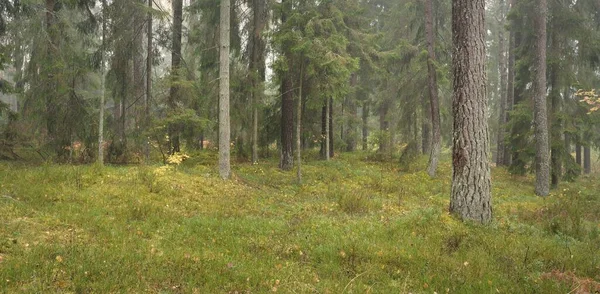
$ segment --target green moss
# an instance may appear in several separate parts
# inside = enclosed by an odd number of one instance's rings
[[[486,226],[460,222],[448,214],[451,167],[446,154],[440,164],[438,177],[431,179],[419,168],[401,171],[396,163],[370,161],[365,153],[340,154],[331,162],[307,160],[303,168],[303,186],[296,185],[294,172],[280,172],[274,160],[268,160],[257,165],[241,164],[234,166],[234,180],[225,183],[217,177],[215,158],[202,153],[194,156],[175,169],[158,166],[119,167],[0,164],[0,289],[8,293],[37,292],[49,293],[64,292],[99,293],[116,292],[217,293],[311,292],[449,293],[567,293],[577,286],[570,277],[598,282],[600,261],[600,187],[596,179],[590,178],[562,185],[547,198],[535,197],[531,176],[514,177],[501,168],[493,169],[494,222]],[[414,166],[423,167],[427,161],[420,158]]]

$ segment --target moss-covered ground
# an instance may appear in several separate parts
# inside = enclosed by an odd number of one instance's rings
[[[459,221],[448,214],[451,168],[448,158],[442,161],[437,179],[430,179],[424,171],[426,159],[422,158],[409,170],[399,170],[395,163],[370,161],[364,153],[343,154],[328,162],[309,160],[303,166],[304,181],[301,186],[295,183],[295,172],[280,172],[274,159],[255,165],[235,163],[233,181],[221,181],[216,170],[216,153],[205,153],[191,158],[179,166],[107,166],[31,165],[20,163],[0,163],[0,292],[11,293],[432,293],[580,293],[600,291],[600,181],[593,177],[582,178],[574,183],[563,183],[546,198],[533,196],[533,177],[512,176],[503,168],[493,168],[493,223],[483,226]]]

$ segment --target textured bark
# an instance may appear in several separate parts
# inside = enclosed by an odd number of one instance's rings
[[[590,146],[584,146],[583,159],[584,174],[590,174],[591,172],[591,151]]]
[[[558,64],[553,63],[549,69],[550,85],[551,89],[550,92],[551,108],[550,112],[551,120],[550,118],[551,126],[550,132],[551,138],[550,144],[551,152],[551,187],[556,188],[562,176],[562,172],[563,142],[562,136],[563,132],[562,127],[562,119],[560,115],[561,109],[561,94],[559,88],[559,69]],[[552,32],[550,40],[551,44],[550,45],[551,54],[558,55],[560,54],[560,47],[556,27]]]
[[[500,87],[500,102],[497,143],[497,155],[496,162],[497,166],[505,165],[506,161],[504,157],[506,148],[505,146],[506,134],[505,128],[507,121],[507,78],[506,61],[507,63],[506,53],[504,24],[505,20],[505,0],[500,0],[499,3],[500,11],[498,41],[498,67],[500,79],[499,83]]]
[[[429,161],[427,170],[430,177],[435,177],[437,169],[441,147],[440,112],[436,71],[434,63],[436,59],[435,54],[435,48],[433,20],[433,0],[425,0],[426,27],[428,58],[427,67],[428,65],[428,83],[430,103],[430,107],[432,126],[432,140]]]
[[[168,101],[168,106],[171,114],[176,115],[177,110],[180,97],[180,88],[178,84],[181,64],[182,28],[182,0],[173,0],[172,5],[174,15],[173,16],[172,41],[171,80],[170,93]],[[169,136],[171,148],[170,153],[172,154],[180,151],[180,138],[179,140],[180,127],[174,123],[169,126]]]
[[[537,6],[535,20],[535,48],[533,65],[535,69],[535,73],[533,81],[534,117],[534,122],[536,153],[535,168],[536,172],[535,193],[540,196],[546,196],[549,194],[550,182],[550,160],[547,111],[546,100],[546,32],[547,6],[547,0],[537,0]]]
[[[220,91],[219,108],[219,173],[222,179],[229,179],[231,174],[230,165],[230,112],[229,108],[230,90],[229,80],[230,80],[229,68],[230,36],[230,0],[221,0],[220,15],[220,80],[219,87]]]
[[[302,61],[299,81],[300,81],[298,98],[297,99],[297,113],[296,118],[297,116],[296,129],[296,143],[297,165],[297,180],[299,185],[303,184],[302,183],[301,158],[302,148],[301,144],[302,118],[302,108],[303,92],[304,70],[304,62]]]
[[[289,51],[288,45],[284,43],[282,50],[288,64],[288,71],[283,73],[281,85],[281,96],[282,100],[281,107],[281,154],[279,167],[283,170],[291,170],[293,167],[293,144],[294,122],[294,107],[293,86],[291,74],[290,70],[293,68]],[[282,11],[281,20],[282,24],[285,24],[287,20],[287,10],[292,8],[289,0],[282,0]]]
[[[457,215],[461,218],[483,223],[489,223],[492,217],[490,168],[488,156],[490,147],[487,120],[487,111],[485,57],[484,0],[453,0],[452,7],[453,53],[452,63],[453,67],[453,112],[454,116],[453,131],[453,173],[450,212]]]

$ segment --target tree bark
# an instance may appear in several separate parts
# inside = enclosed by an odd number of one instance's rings
[[[535,75],[533,81],[534,119],[534,124],[536,147],[536,159],[535,163],[536,173],[535,193],[539,196],[546,196],[549,194],[550,182],[550,159],[548,129],[546,98],[546,29],[547,9],[547,0],[537,0],[537,6],[535,20],[535,54],[533,63],[535,70]]]
[[[428,83],[430,102],[430,108],[432,123],[432,140],[428,168],[427,170],[430,177],[435,177],[437,169],[441,147],[440,113],[437,83],[437,75],[434,63],[436,61],[434,44],[435,46],[433,19],[433,0],[425,0],[426,28],[427,41],[428,59],[427,63],[428,69]]]
[[[329,107],[328,111],[329,117],[328,121],[329,123],[328,127],[329,133],[329,149],[328,147],[329,153],[329,158],[333,158],[334,156],[334,146],[333,117],[333,98],[329,98]]]
[[[431,108],[428,100],[426,95],[422,95],[421,100],[422,112],[423,114],[421,120],[421,150],[423,154],[429,154],[431,151],[431,143],[432,139],[431,124],[432,119],[431,116]]]
[[[591,172],[591,149],[589,145],[588,146],[584,146],[583,159],[584,174],[590,174]]]
[[[147,132],[150,127],[150,105],[152,98],[152,62],[153,54],[152,56],[153,44],[153,24],[152,15],[149,11],[147,18],[147,43],[146,74],[146,83],[144,107],[144,128]],[[150,151],[150,142],[146,137],[145,142],[145,159],[149,161]],[[153,0],[148,0],[148,7],[151,11],[152,8]]]
[[[325,124],[325,149],[324,147],[325,153],[325,160],[328,161],[330,160],[331,154],[329,151],[330,149],[331,122],[329,118],[330,109],[331,109],[330,99],[326,98],[325,107],[325,117],[326,115]]]
[[[258,105],[260,98],[262,95],[262,84],[265,78],[265,43],[262,35],[265,27],[266,15],[266,5],[264,0],[252,0],[253,18],[253,25],[251,53],[251,57],[249,66],[252,82],[251,106],[252,116],[252,163],[256,164],[258,161]]]
[[[368,149],[368,122],[369,110],[369,106],[368,102],[364,102],[363,105],[362,112],[361,117],[362,115],[362,150],[365,151]]]
[[[296,136],[297,170],[297,180],[299,185],[303,184],[302,183],[301,161],[302,145],[301,147],[302,116],[302,106],[303,92],[304,70],[304,62],[305,61],[301,60],[301,65],[299,81],[300,82],[299,89],[299,93],[297,99],[297,113],[296,132]]]
[[[489,137],[487,119],[486,79],[485,62],[485,24],[484,17],[485,11],[484,0],[452,0],[453,55],[452,61],[453,67],[453,112],[454,116],[453,131],[453,171],[450,207],[450,212],[457,215],[463,219],[467,219],[482,223],[489,223],[492,218],[490,168],[488,157],[489,151]]]
[[[282,99],[281,108],[281,154],[279,167],[283,170],[291,170],[293,167],[293,144],[294,122],[294,108],[293,85],[290,71],[293,67],[289,50],[288,45],[285,43],[282,49],[288,63],[288,71],[284,72],[282,77],[281,94]],[[291,3],[287,0],[282,0],[282,11],[281,20],[282,24],[285,24],[287,20],[287,10],[291,9]]]
[[[513,108],[515,104],[515,91],[514,87],[515,75],[515,51],[516,46],[515,35],[515,25],[513,20],[509,34],[508,59],[508,69],[506,101],[505,121],[508,122],[510,119],[510,115],[509,113]],[[512,151],[511,144],[504,144],[504,153],[503,157],[504,161],[504,165],[508,166],[512,166],[512,157],[513,153]],[[516,4],[516,0],[510,0],[510,6],[511,11],[515,8]],[[505,129],[505,138],[510,136],[512,133],[512,129]]]
[[[220,91],[219,108],[219,173],[222,179],[229,179],[231,175],[230,162],[230,116],[229,101],[230,97],[229,72],[230,32],[230,0],[221,0],[220,15],[220,82],[219,87]]]
[[[505,0],[500,0],[499,2],[500,12],[498,40],[498,67],[500,74],[500,79],[499,83],[500,87],[500,99],[499,120],[497,142],[497,155],[496,162],[497,166],[505,165],[506,161],[505,157],[506,153],[506,145],[505,147],[506,133],[505,128],[507,121],[507,111],[508,107],[507,98],[507,79],[506,60],[505,35],[504,27],[506,10],[505,5]]]
[[[173,0],[172,4],[174,16],[173,17],[172,51],[171,80],[170,93],[168,101],[168,105],[171,115],[177,115],[177,110],[180,97],[180,87],[178,83],[180,76],[182,36],[182,9],[183,4],[182,0]],[[180,151],[180,142],[179,135],[181,127],[173,123],[169,125],[169,138],[171,146],[170,155]],[[227,33],[229,36],[229,28],[226,28]],[[221,10],[221,16],[225,16],[223,14]],[[224,45],[222,42],[222,49]],[[229,22],[227,24],[229,27]],[[225,2],[220,3],[224,4]],[[228,48],[227,53],[229,52]]]
[[[106,19],[106,10],[107,5],[106,0],[101,0],[102,6],[102,38],[100,54],[100,62],[101,84],[99,122],[98,131],[99,135],[98,140],[98,152],[97,163],[103,166],[104,162],[104,139],[103,135],[104,131],[104,121],[105,99],[105,74],[104,59],[104,55],[106,43],[106,32],[107,28]]]

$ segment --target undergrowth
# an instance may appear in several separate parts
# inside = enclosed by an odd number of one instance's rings
[[[295,172],[280,172],[274,159],[255,165],[235,164],[233,181],[219,180],[214,157],[201,152],[177,166],[64,166],[47,164],[36,166],[0,162],[0,292],[13,293],[263,293],[267,292],[306,293],[582,293],[596,289],[600,280],[600,186],[594,177],[563,184],[546,199],[533,196],[532,177],[515,177],[500,167],[493,170],[494,223],[486,226],[460,222],[448,214],[451,168],[448,158],[442,160],[437,178],[431,180],[424,171],[427,158],[416,158],[409,169],[401,169],[398,165],[374,160],[365,153],[342,154],[329,162],[306,160],[302,187],[295,184]]]

